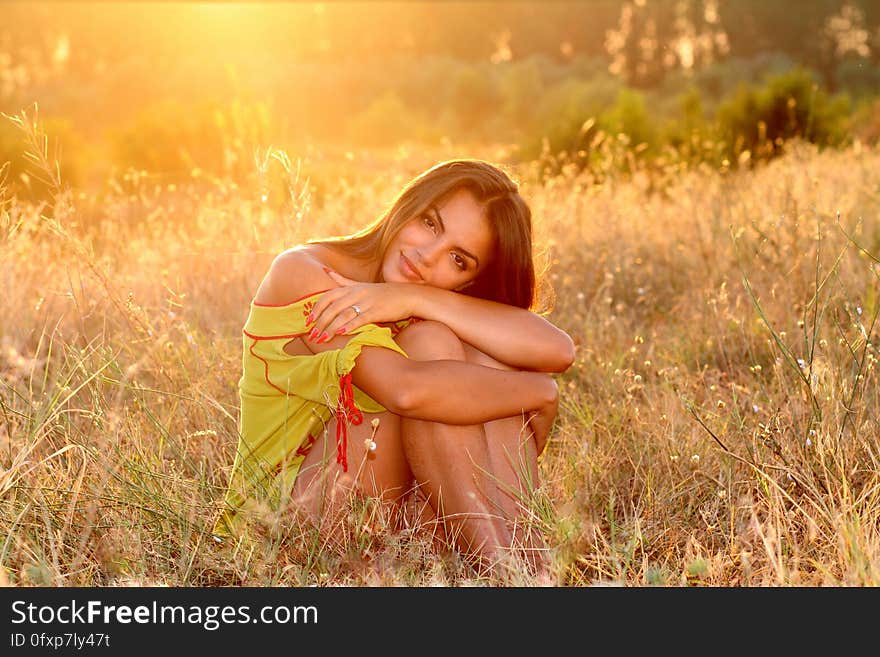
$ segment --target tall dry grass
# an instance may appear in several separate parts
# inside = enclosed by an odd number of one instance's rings
[[[796,144],[786,156],[754,171],[675,170],[660,185],[646,173],[596,183],[571,168],[546,178],[535,165],[515,171],[533,208],[556,303],[549,316],[577,340],[578,362],[560,378],[561,412],[541,465],[542,484],[528,504],[550,545],[554,583],[561,585],[859,586],[880,584],[880,502],[877,359],[880,151],[863,148],[823,152]],[[313,197],[314,182],[281,152],[265,152],[249,181],[203,180],[177,186],[159,185],[145,172],[122,173],[100,193],[66,189],[34,119],[22,113],[19,126],[34,156],[34,168],[51,182],[52,197],[39,206],[18,201],[4,183],[0,215],[0,562],[10,583],[22,585],[474,585],[539,584],[523,572],[498,579],[479,577],[452,554],[438,560],[423,537],[386,530],[382,513],[367,500],[352,503],[345,541],[330,543],[304,526],[267,519],[253,543],[218,548],[208,533],[235,451],[241,328],[251,295],[275,253],[309,237],[347,232],[374,217],[412,173],[409,160],[392,169],[362,168],[358,158],[338,161],[319,198]]]

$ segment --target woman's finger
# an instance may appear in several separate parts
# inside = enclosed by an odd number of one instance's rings
[[[350,306],[347,308],[342,308],[326,326],[316,339],[322,343],[328,341],[336,336],[345,334],[363,325],[369,321],[364,318],[365,311],[361,309],[360,314],[356,314]]]
[[[318,299],[314,304],[307,319],[307,325],[312,325],[338,297],[349,293],[348,288],[336,287],[328,290],[321,294]]]
[[[340,295],[324,308],[320,315],[315,317],[315,322],[311,329],[310,340],[325,342],[334,337],[334,332],[343,324],[360,319],[359,315],[363,314],[362,308],[359,304],[360,295],[349,292],[349,294]],[[361,313],[356,313],[353,309],[356,304]]]
[[[369,322],[365,317],[365,311],[361,310],[361,314],[357,315],[352,311],[346,312],[347,311],[340,312],[332,322],[327,326],[326,331],[328,337],[322,340],[322,342],[326,341],[340,335],[345,335]]]
[[[532,430],[532,435],[535,441],[537,456],[541,455],[546,447],[549,437],[550,427],[547,423],[547,419],[541,412],[532,412],[528,420]],[[550,423],[552,426],[552,418]]]
[[[309,339],[315,343],[323,341],[321,336],[328,336],[327,329],[329,325],[335,318],[337,313],[332,304],[314,316],[314,322],[310,327]]]

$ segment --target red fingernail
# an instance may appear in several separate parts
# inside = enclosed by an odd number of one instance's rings
[[[330,336],[325,332],[326,333],[322,333],[318,343],[321,343],[326,342],[330,340]]]
[[[316,329],[313,328],[310,333],[309,335],[309,339],[312,340],[314,340],[316,336]]]
[[[345,333],[345,328],[343,327],[340,328],[336,330],[336,335],[341,335]]]
[[[307,318],[307,324],[310,324],[314,322],[314,317],[312,313],[310,313]]]

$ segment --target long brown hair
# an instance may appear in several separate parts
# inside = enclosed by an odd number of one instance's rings
[[[485,209],[493,234],[494,250],[488,264],[469,285],[461,290],[463,294],[529,309],[535,301],[536,278],[532,250],[532,228],[530,208],[519,194],[518,185],[501,169],[485,161],[476,159],[456,159],[439,163],[413,178],[402,190],[388,210],[367,227],[349,236],[317,240],[311,242],[337,248],[354,257],[366,259],[385,253],[390,244],[405,224],[425,212],[429,206],[439,202],[460,189],[467,189]]]

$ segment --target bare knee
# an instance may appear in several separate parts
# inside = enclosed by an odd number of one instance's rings
[[[406,351],[408,356],[416,360],[466,360],[465,345],[450,328],[442,323],[434,321],[419,321],[407,327],[399,333],[396,339],[399,345]]]

